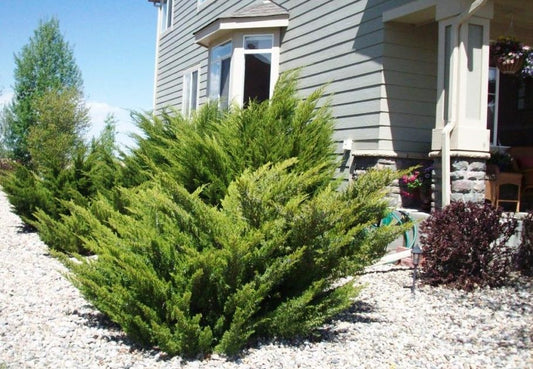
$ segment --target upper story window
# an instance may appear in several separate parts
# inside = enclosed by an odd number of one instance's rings
[[[243,104],[246,105],[251,100],[255,100],[259,102],[269,99],[270,95],[271,70],[272,58],[273,35],[249,35],[244,37],[244,79]]]
[[[229,105],[230,89],[230,74],[232,50],[232,42],[230,41],[223,44],[213,47],[210,52],[209,79],[209,98],[218,100],[221,108],[225,108]]]
[[[261,102],[270,98],[277,75],[277,66],[273,69],[274,34],[259,34],[245,35],[239,34],[230,41],[210,48],[209,89],[209,98],[219,100],[220,108],[225,108],[232,102],[246,106],[250,100]]]
[[[269,99],[272,94],[279,72],[281,30],[289,25],[289,14],[288,10],[270,1],[256,2],[225,17],[218,18],[193,33],[197,43],[209,49],[208,97],[212,99],[219,99],[221,107],[226,107],[231,103],[242,106],[248,104],[250,100],[261,101]],[[214,0],[205,0],[205,4]]]
[[[160,28],[161,32],[165,31],[166,29],[171,28],[172,24],[173,12],[173,4],[174,0],[162,0],[161,3],[161,21]]]
[[[182,112],[185,117],[190,116],[191,113],[197,109],[198,105],[199,83],[199,67],[188,71],[184,73],[183,78],[183,95]]]

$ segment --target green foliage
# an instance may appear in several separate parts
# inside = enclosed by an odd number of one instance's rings
[[[15,58],[16,68],[14,74],[15,79],[14,90],[14,99],[2,116],[2,123],[4,134],[3,143],[13,158],[29,165],[31,158],[28,137],[30,133],[30,128],[34,126],[38,120],[38,115],[42,113],[44,95],[50,91],[62,92],[71,89],[81,96],[82,86],[81,74],[75,62],[72,50],[69,45],[62,37],[57,19],[53,18],[46,22],[41,22],[28,43]],[[48,106],[49,110],[54,108]],[[40,109],[36,107],[40,104]]]
[[[506,244],[510,237],[514,234],[517,224],[516,220],[511,217],[502,217],[502,210],[493,208],[490,204],[486,204],[455,202],[440,211],[435,212],[421,224],[421,234],[420,241],[424,250],[424,260],[422,279],[427,283],[433,285],[444,284],[467,290],[487,286],[493,287],[500,286],[508,282],[511,266],[511,251]]]
[[[29,129],[27,139],[28,149],[32,159],[32,167],[39,173],[49,172],[56,175],[70,164],[77,151],[83,144],[82,135],[89,122],[88,109],[84,107],[83,99],[78,90],[71,88],[62,91],[54,89],[45,92],[34,101],[35,116],[36,120]]]
[[[232,354],[257,337],[288,337],[308,333],[350,305],[358,290],[350,283],[338,285],[340,278],[352,275],[382,255],[387,244],[398,235],[399,227],[372,227],[387,214],[386,187],[400,174],[391,170],[371,171],[341,191],[333,175],[336,165],[332,141],[332,123],[327,106],[319,109],[316,104],[323,93],[319,90],[302,102],[295,97],[295,74],[282,77],[271,101],[221,112],[213,105],[206,105],[189,120],[167,114],[157,117],[139,116],[139,124],[144,133],[132,155],[124,159],[124,170],[118,169],[106,150],[97,150],[98,155],[84,154],[62,173],[70,175],[72,187],[68,197],[63,190],[54,192],[55,206],[62,208],[52,215],[44,209],[34,213],[42,239],[57,250],[95,254],[96,259],[77,255],[77,262],[64,258],[72,272],[71,279],[95,306],[117,323],[135,340],[146,345],[156,345],[170,354],[195,355],[214,351]],[[45,188],[60,188],[47,182]]]
[[[231,184],[219,208],[205,203],[198,192],[190,193],[170,175],[162,175],[136,188],[120,190],[126,206],[123,211],[117,211],[110,200],[100,197],[93,205],[92,211],[71,203],[69,207],[73,218],[90,229],[82,236],[85,247],[98,255],[97,260],[80,258],[78,262],[70,263],[73,281],[94,304],[116,322],[133,338],[146,345],[156,345],[171,354],[193,355],[215,351],[231,354],[236,352],[256,336],[287,337],[308,333],[350,305],[358,290],[352,284],[336,285],[338,279],[359,271],[373,259],[382,255],[385,245],[395,237],[395,230],[387,227],[370,228],[387,213],[383,190],[398,174],[391,171],[372,171],[345,191],[340,192],[330,185],[317,188],[331,172],[323,164],[297,172],[298,160],[291,159],[277,164],[263,166],[256,170],[247,170]]]
[[[316,165],[333,163],[335,159],[332,147],[333,122],[328,107],[317,108],[317,103],[324,93],[320,88],[304,100],[298,99],[295,93],[297,72],[292,72],[281,76],[272,99],[259,104],[252,101],[245,110],[234,106],[227,112],[220,112],[215,104],[207,104],[188,121],[179,115],[164,114],[160,117],[138,116],[139,125],[144,134],[138,138],[138,148],[126,162],[128,170],[126,176],[131,185],[137,185],[149,179],[153,175],[161,172],[168,173],[191,192],[202,186],[201,197],[211,204],[218,205],[225,194],[229,183],[249,168],[256,169],[269,162],[275,163],[294,157],[300,159],[293,170],[304,170]]]
[[[114,143],[114,118],[108,118],[104,131],[100,137],[93,140],[89,146],[80,146],[69,160],[69,164],[61,168],[53,166],[42,165],[43,170],[39,171],[30,169],[22,165],[18,165],[15,171],[9,173],[1,179],[1,184],[16,212],[29,225],[35,226],[41,233],[41,238],[52,248],[67,252],[86,252],[81,248],[81,242],[68,228],[66,217],[69,213],[67,204],[69,201],[83,206],[89,206],[93,197],[98,193],[113,198],[116,194],[114,187],[121,184],[121,163],[116,157]]]

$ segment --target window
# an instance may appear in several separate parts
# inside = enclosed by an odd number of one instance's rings
[[[220,108],[227,108],[229,103],[231,57],[232,53],[232,42],[230,41],[211,49],[210,57],[209,76],[209,98],[218,100]]]
[[[161,33],[172,26],[173,6],[173,1],[175,0],[162,0],[161,5],[161,22],[160,27]]]
[[[243,103],[246,106],[250,100],[255,100],[259,102],[266,100],[270,97],[270,91],[271,69],[272,57],[273,35],[252,35],[250,36],[244,36],[244,80]]]
[[[533,80],[520,78],[519,76],[502,73],[496,67],[490,67],[489,72],[488,101],[487,128],[490,130],[490,144],[493,146],[533,146],[533,137],[530,122],[533,121]]]
[[[199,70],[198,68],[184,73],[183,78],[183,96],[182,111],[184,116],[190,116],[191,113],[197,109],[198,106]]]

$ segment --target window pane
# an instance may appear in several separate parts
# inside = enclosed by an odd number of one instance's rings
[[[221,62],[217,61],[212,63],[210,67],[209,82],[209,98],[212,99],[218,99],[219,97],[220,78]]]
[[[190,85],[191,75],[187,73],[188,74],[184,74],[183,79],[183,112],[184,116],[188,116],[190,112],[190,96],[191,98],[190,89]]]
[[[245,70],[244,93],[244,105],[248,104],[249,100],[256,100],[260,102],[269,99],[270,87],[271,61],[271,53],[265,53],[263,54],[249,54],[245,55]]]
[[[220,107],[224,108],[228,107],[229,93],[229,81],[230,69],[231,59],[228,58],[221,61],[220,84],[219,92],[220,100]]]
[[[223,58],[226,58],[231,56],[232,48],[232,44],[231,42],[227,42],[227,43],[217,46],[212,49],[212,52],[211,57],[213,61],[219,60]]]
[[[496,119],[497,97],[496,93],[497,89],[497,68],[492,68],[492,66],[489,70],[489,79],[488,93],[487,116],[487,129],[490,130],[490,142],[493,146],[497,144],[497,138],[496,134],[497,124]]]
[[[254,35],[250,36],[245,36],[244,41],[245,49],[249,50],[264,49],[271,49],[273,45],[273,36],[271,35]]]
[[[211,50],[211,55],[209,77],[209,99],[219,99],[219,103],[222,108],[227,107],[229,96],[229,75],[231,63],[232,43],[229,42],[215,47]]]
[[[197,98],[198,100],[198,71],[194,71],[192,74],[191,78],[190,105],[190,111],[195,111],[198,103]]]
[[[167,16],[166,24],[167,28],[171,26],[172,24],[173,3],[173,0],[167,0],[168,5]]]

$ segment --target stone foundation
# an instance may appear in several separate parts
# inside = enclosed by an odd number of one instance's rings
[[[481,202],[485,201],[485,183],[486,159],[461,157],[451,157],[451,164],[450,176],[451,184],[451,201],[474,202]],[[389,168],[395,170],[402,170],[416,165],[433,166],[432,174],[431,199],[431,209],[438,209],[442,208],[441,195],[442,189],[441,182],[442,174],[440,157],[436,157],[432,159],[385,158],[371,157],[354,157],[350,170],[351,175],[354,179],[371,168]],[[402,207],[402,199],[400,193],[400,185],[399,180],[395,180],[392,184],[388,197],[390,205],[396,207]]]

